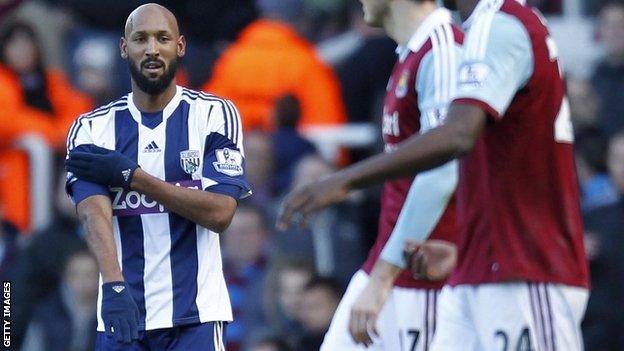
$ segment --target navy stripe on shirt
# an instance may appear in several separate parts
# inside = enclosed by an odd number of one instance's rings
[[[137,304],[140,314],[140,328],[144,329],[146,324],[145,319],[146,314],[144,276],[145,265],[144,248],[144,236],[141,216],[117,216],[120,234],[123,275],[129,287],[133,298]],[[115,112],[115,149],[131,159],[136,163],[138,159],[138,124],[132,117],[128,110]]]
[[[196,300],[198,289],[197,283],[198,267],[196,224],[189,220],[177,214],[169,211],[169,222],[171,245],[170,257],[173,291],[173,325],[192,323],[199,323],[199,315]],[[185,172],[180,165],[180,153],[189,149],[188,120],[190,106],[186,101],[182,101],[166,122],[165,173],[165,181],[170,182],[192,180],[191,175]]]

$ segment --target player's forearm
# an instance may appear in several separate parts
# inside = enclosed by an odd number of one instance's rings
[[[412,175],[441,165],[470,151],[485,124],[485,113],[477,107],[466,105],[458,105],[452,104],[447,123],[422,135],[414,135],[399,145],[397,149],[390,153],[377,155],[343,170],[339,173],[345,178],[349,188],[354,189],[363,188],[377,182],[390,178]]]
[[[379,257],[375,263],[372,270],[370,274],[370,281],[380,287],[387,288],[391,288],[394,284],[394,282],[400,274],[403,269],[386,261]]]
[[[118,260],[116,246],[113,235],[112,222],[112,209],[109,197],[101,195],[94,195],[83,200],[77,206],[77,212],[86,233],[86,240],[89,247],[95,256],[104,282],[120,281],[124,280]]]
[[[448,204],[454,193],[458,182],[458,163],[455,159],[441,166],[429,171],[419,174],[411,186],[394,229],[381,254],[381,258],[401,268],[407,268],[403,253],[406,240],[413,240],[419,243],[427,240],[438,224],[447,208]]]
[[[189,189],[170,184],[150,175],[141,169],[137,169],[132,179],[131,188],[140,193],[144,194],[161,204],[168,209],[198,224],[218,233],[223,232],[229,225],[234,214],[237,205],[236,200],[229,196],[209,192],[201,190]]]

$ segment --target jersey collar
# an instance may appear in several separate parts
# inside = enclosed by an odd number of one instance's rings
[[[407,47],[410,51],[415,52],[419,51],[426,42],[435,28],[442,24],[448,23],[452,23],[452,18],[451,13],[448,9],[444,8],[438,8],[431,13],[423,22],[418,28],[411,38],[408,42]]]
[[[175,110],[178,106],[181,100],[182,87],[176,85],[176,93],[170,101],[164,108],[162,112],[163,112],[163,121],[167,119]],[[133,94],[132,92],[128,94],[128,108],[134,120],[141,124],[141,112],[136,106],[133,100]]]
[[[483,14],[488,12],[497,11],[503,4],[504,0],[480,0],[479,2],[468,18],[462,24],[462,28],[465,30],[469,29],[476,19]],[[525,5],[526,1],[524,0],[516,0],[519,4]]]

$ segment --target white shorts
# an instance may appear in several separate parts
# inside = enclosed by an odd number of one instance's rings
[[[388,351],[425,351],[432,340],[436,324],[436,302],[440,290],[407,288],[395,287],[381,311],[377,323],[379,338],[374,339],[374,344],[368,348],[354,343],[349,333],[348,326],[352,305],[364,289],[369,279],[368,275],[360,270],[353,276],[343,297],[333,317],[331,324],[319,351],[377,351],[381,350]]]
[[[449,286],[444,287],[439,299],[438,328],[430,350],[435,351],[509,351],[522,350],[545,351],[583,351],[583,344],[580,324],[584,314],[589,293],[587,289],[555,284],[518,282],[492,284]]]

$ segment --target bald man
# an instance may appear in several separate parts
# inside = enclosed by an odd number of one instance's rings
[[[97,259],[100,271],[100,288],[98,302],[98,332],[96,350],[224,350],[223,332],[225,323],[232,320],[232,312],[222,270],[218,235],[228,227],[237,206],[237,200],[252,194],[244,173],[243,135],[237,110],[229,100],[176,86],[175,76],[178,60],[184,56],[186,43],[171,12],[160,5],[148,4],[139,7],[129,15],[120,44],[121,56],[127,60],[132,82],[132,92],[77,119],[69,131],[67,143],[67,190],[76,205],[90,247]]]

